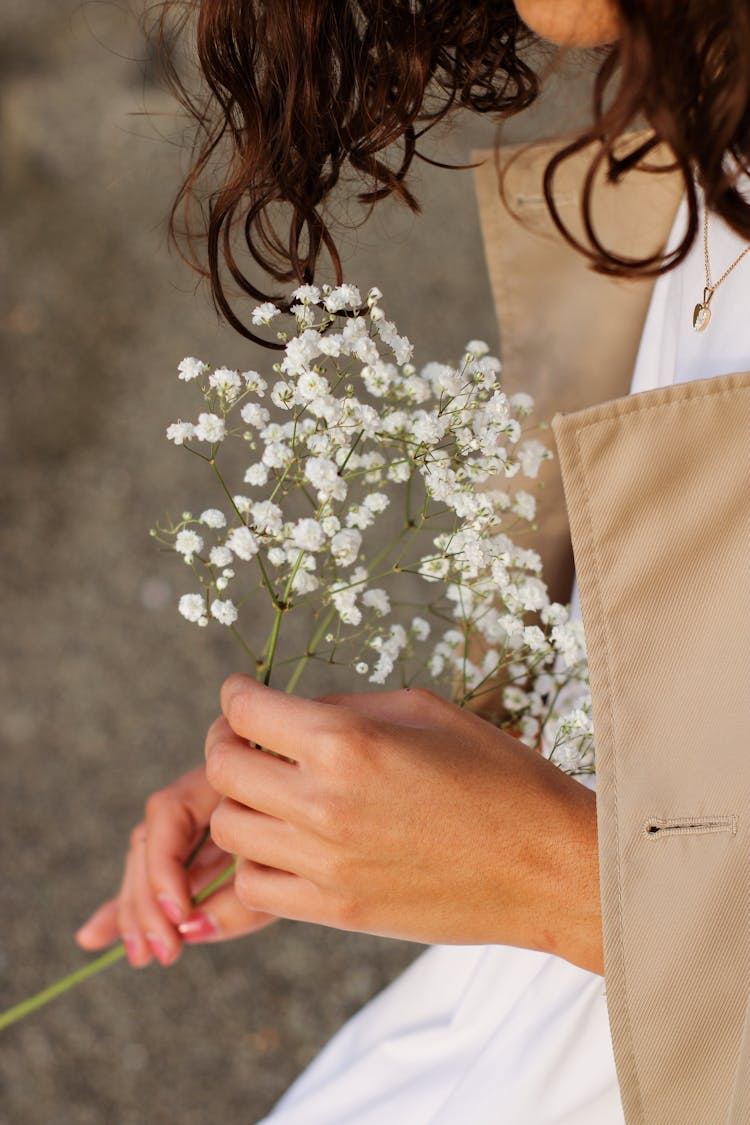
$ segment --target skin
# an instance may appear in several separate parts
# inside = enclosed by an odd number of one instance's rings
[[[314,702],[284,695],[235,675],[222,687],[222,714],[208,731],[205,766],[193,770],[148,798],[143,821],[133,829],[119,894],[99,907],[75,936],[82,949],[97,950],[123,937],[132,966],[175,963],[185,943],[231,939],[261,929],[279,916],[426,942],[510,944],[554,953],[596,973],[603,972],[595,795],[514,738],[427,692],[415,691],[329,697]],[[618,23],[615,0],[517,0],[520,17],[541,37],[568,46],[594,46],[616,40]],[[232,853],[240,857],[236,878],[193,909],[190,898],[230,862]],[[204,828],[210,826],[212,839],[187,873],[183,865]],[[291,763],[257,750],[258,745],[284,755]]]

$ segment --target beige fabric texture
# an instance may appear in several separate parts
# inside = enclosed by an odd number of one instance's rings
[[[750,1073],[737,1074],[750,982],[750,811],[750,755],[748,751],[750,660],[747,635],[750,607],[750,375],[733,375],[664,387],[553,420],[562,467],[590,662],[597,750],[597,797],[608,1003],[627,1121],[682,1125],[726,1122],[750,1081]]]
[[[488,264],[500,322],[506,389],[537,395],[537,416],[553,419],[559,459],[549,464],[539,519],[539,548],[548,568],[560,567],[559,598],[569,598],[572,539],[590,661],[597,746],[598,812],[607,994],[621,1092],[627,1125],[747,1125],[750,1120],[750,858],[747,822],[750,818],[750,641],[750,375],[738,374],[672,386],[626,397],[651,285],[616,281],[593,274],[551,230],[539,202],[538,186],[550,149],[536,146],[515,163],[511,200],[529,209],[533,220],[520,225],[500,203],[492,157],[475,173]],[[644,175],[640,184],[618,187],[609,212],[614,236],[634,221],[663,245],[680,194],[673,179]],[[572,169],[565,207],[576,208],[577,190]]]
[[[500,199],[493,151],[474,150],[472,160],[481,162],[474,175],[489,277],[500,326],[504,387],[509,394],[523,389],[533,395],[537,405],[531,421],[549,421],[555,412],[575,410],[627,393],[653,284],[651,280],[635,282],[594,274],[582,256],[559,236],[550,219],[542,192],[543,170],[559,142],[501,151],[509,211]],[[652,252],[666,243],[680,196],[681,182],[672,176],[635,173],[624,186],[599,185],[595,217],[598,231],[605,242],[631,254]],[[543,463],[539,474],[544,486],[537,498],[539,532],[533,545],[542,555],[553,599],[568,601],[573,577],[573,562],[559,470],[556,461]],[[562,169],[556,195],[563,220],[580,234],[579,208],[580,184],[591,156],[583,152]]]

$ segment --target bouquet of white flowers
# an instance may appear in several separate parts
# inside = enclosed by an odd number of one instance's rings
[[[196,420],[170,424],[166,436],[209,464],[221,489],[221,505],[159,527],[152,534],[182,557],[194,576],[193,589],[179,597],[179,613],[201,627],[213,622],[232,630],[266,683],[286,667],[285,687],[291,692],[311,659],[348,667],[377,686],[399,675],[404,686],[428,677],[460,704],[481,708],[572,773],[592,770],[590,709],[583,632],[564,606],[549,601],[538,554],[514,542],[535,519],[535,495],[524,489],[510,490],[506,482],[515,477],[536,478],[540,462],[552,455],[537,438],[523,436],[522,423],[533,405],[529,395],[505,396],[499,382],[500,364],[483,341],[469,341],[458,366],[433,361],[418,369],[412,364],[412,346],[382,311],[380,290],[371,289],[364,302],[356,285],[304,286],[293,293],[294,332],[276,331],[284,351],[270,382],[257,372],[215,367],[191,357],[179,364],[179,378],[198,385],[203,407]],[[242,442],[241,484],[230,483],[223,468],[227,445]],[[254,309],[253,322],[269,326],[285,316],[273,303]],[[291,637],[307,636],[303,651],[291,652],[283,643],[290,613],[297,621]],[[271,613],[265,643],[256,646],[261,604]]]
[[[418,370],[412,363],[412,346],[382,311],[380,290],[371,289],[364,302],[356,285],[302,286],[293,293],[294,334],[276,330],[283,357],[273,365],[273,379],[185,358],[178,367],[179,378],[198,387],[203,405],[195,421],[177,421],[167,428],[168,439],[208,463],[220,493],[216,506],[158,526],[152,533],[162,546],[179,555],[193,576],[177,607],[188,623],[230,629],[265,684],[282,674],[285,690],[294,691],[311,660],[348,668],[373,686],[398,678],[403,686],[427,678],[462,706],[471,705],[573,774],[593,772],[593,733],[583,630],[565,606],[549,601],[538,553],[513,541],[534,525],[534,493],[507,486],[512,477],[533,480],[549,452],[537,438],[524,435],[522,425],[533,404],[528,394],[505,396],[499,383],[500,364],[483,341],[470,340],[457,366],[431,361]],[[122,944],[0,1016],[2,1029],[125,955]],[[254,309],[253,323],[270,327],[284,313],[271,302]],[[230,868],[195,898],[199,903],[232,873]],[[232,483],[236,465],[242,483]],[[292,613],[297,627],[286,627]]]

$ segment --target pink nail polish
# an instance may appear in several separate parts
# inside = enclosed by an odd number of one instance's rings
[[[204,941],[216,935],[218,929],[214,921],[207,915],[202,912],[195,912],[177,927],[185,942],[194,943]]]
[[[180,907],[173,899],[166,895],[158,895],[158,901],[163,912],[169,921],[176,925],[182,922],[184,916],[184,912]]]
[[[170,952],[166,944],[155,934],[147,933],[147,939],[150,947],[160,964],[165,965],[169,964],[171,960]]]

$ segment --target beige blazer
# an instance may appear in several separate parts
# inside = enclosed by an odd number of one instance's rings
[[[558,457],[543,466],[545,485],[540,494],[538,543],[555,597],[568,601],[575,558],[589,656],[597,753],[599,838],[607,999],[622,1100],[628,1125],[749,1125],[750,1112],[750,373],[730,375],[627,395],[652,283],[599,276],[553,231],[541,193],[541,175],[552,146],[535,146],[513,162],[506,187],[514,218],[500,201],[492,152],[477,152],[476,186],[490,279],[499,318],[506,390],[527,390],[536,397],[538,418],[551,418]],[[673,177],[641,174],[599,192],[597,227],[631,253],[665,244],[681,189]],[[585,157],[570,166],[559,186],[562,212],[575,224]]]

